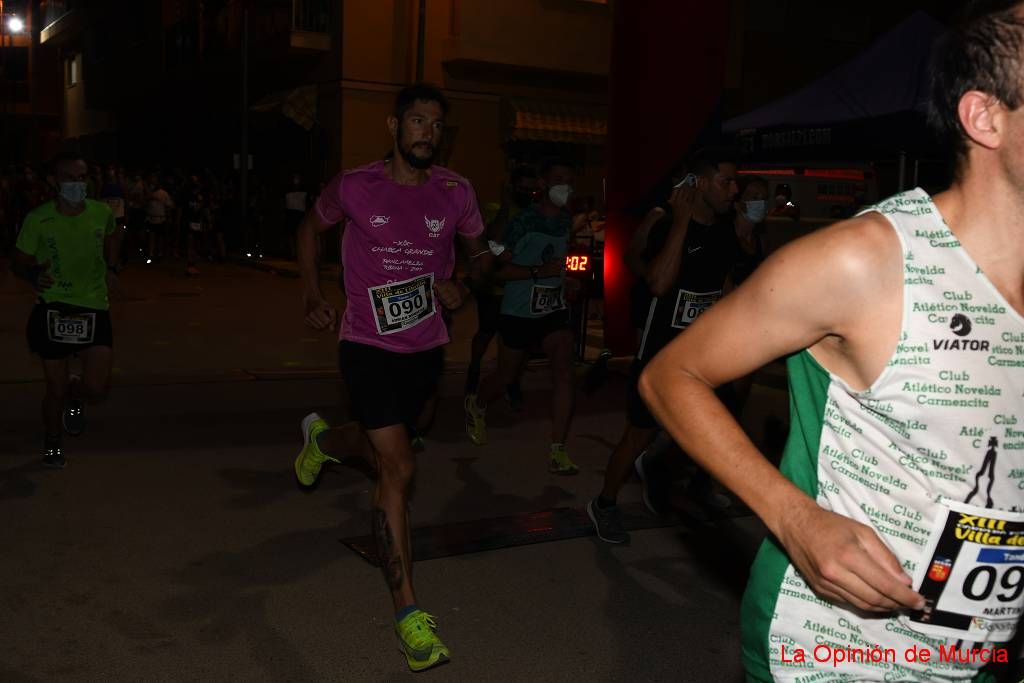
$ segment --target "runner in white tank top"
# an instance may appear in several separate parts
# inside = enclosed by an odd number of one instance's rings
[[[1024,605],[1024,257],[1024,95],[1020,67],[1024,54],[1024,2],[970,17],[937,46],[930,120],[957,153],[956,182],[933,199],[920,189],[896,196],[853,219],[804,237],[776,253],[742,287],[705,314],[651,362],[641,379],[641,392],[658,419],[684,448],[763,519],[772,535],[758,554],[744,602],[744,660],[750,680],[829,681],[970,680],[988,660],[1005,658]],[[713,394],[713,387],[746,374],[780,356],[789,356],[792,427],[780,473],[765,459]]]

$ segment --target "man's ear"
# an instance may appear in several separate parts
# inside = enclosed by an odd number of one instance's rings
[[[386,125],[389,133],[394,139],[397,139],[398,131],[398,119],[392,115],[387,117],[386,121]]]
[[[996,149],[1001,145],[1004,128],[1003,123],[1004,108],[996,97],[976,90],[966,92],[962,95],[958,105],[958,114],[959,120],[968,137],[975,143],[987,149]]]

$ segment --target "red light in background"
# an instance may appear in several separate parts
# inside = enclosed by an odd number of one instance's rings
[[[793,176],[797,175],[797,171],[794,169],[744,169],[736,171],[740,175],[775,176]]]
[[[866,179],[864,171],[857,169],[806,169],[803,174],[808,177],[861,181]]]

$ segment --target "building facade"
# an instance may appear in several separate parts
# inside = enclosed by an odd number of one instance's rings
[[[163,0],[151,3],[51,0],[37,3],[41,20],[38,43],[55,51],[62,65],[61,130],[64,139],[77,140],[90,158],[148,164],[202,163],[212,168],[231,166],[244,143],[252,159],[253,175],[273,184],[295,171],[318,178],[377,159],[391,147],[384,123],[398,88],[420,79],[439,85],[453,102],[442,161],[474,182],[482,201],[498,201],[508,166],[554,154],[570,157],[580,169],[580,193],[599,194],[602,184],[611,18],[607,4],[598,0],[494,0],[486,3],[461,0]]]

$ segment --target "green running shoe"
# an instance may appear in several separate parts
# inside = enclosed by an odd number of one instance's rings
[[[563,475],[574,475],[579,473],[579,467],[571,461],[564,446],[562,445],[552,445],[550,452],[549,472],[554,474]]]
[[[464,404],[467,433],[473,444],[479,446],[486,444],[487,440],[486,415],[486,411],[478,406],[475,393],[465,396]]]
[[[311,486],[316,482],[323,465],[327,461],[338,463],[340,461],[321,452],[316,442],[317,435],[329,428],[328,424],[315,412],[308,415],[303,419],[301,427],[304,440],[304,447],[296,459],[294,467],[298,481],[305,486]]]
[[[400,641],[402,651],[406,658],[409,668],[415,672],[422,671],[437,665],[447,663],[450,659],[450,654],[448,649],[435,633],[437,625],[433,616],[417,609],[395,624],[395,628]]]

